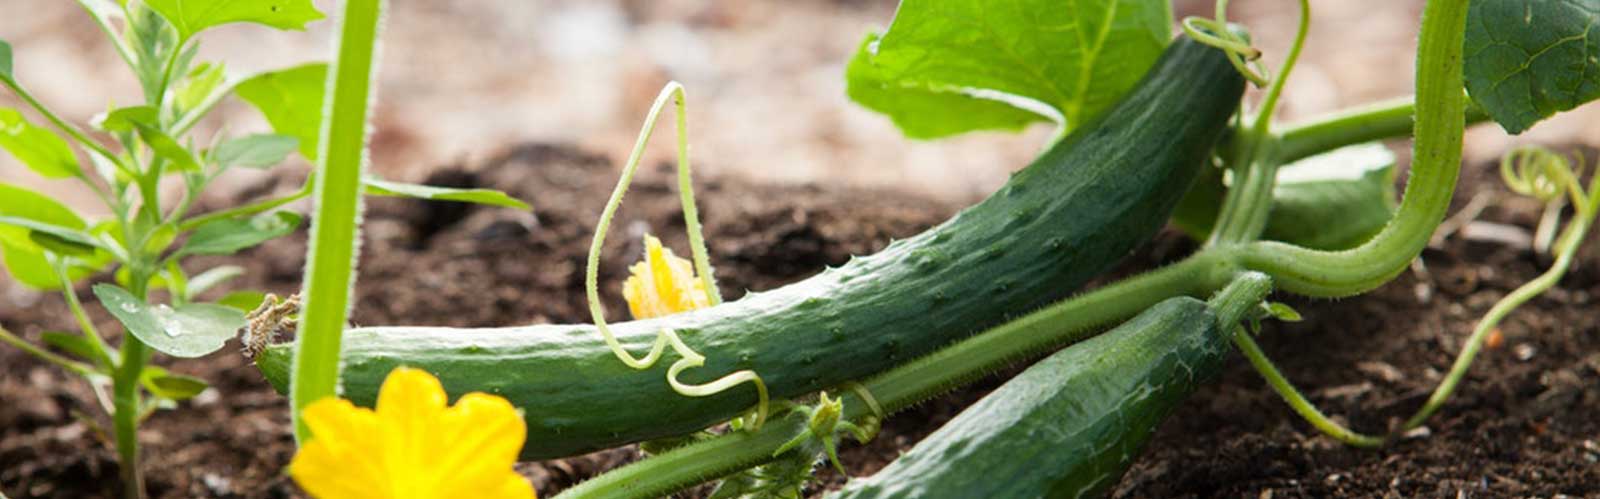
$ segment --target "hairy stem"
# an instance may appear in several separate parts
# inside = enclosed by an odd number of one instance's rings
[[[1242,327],[1229,325],[1233,329],[1232,339],[1234,343],[1257,371],[1291,408],[1320,431],[1340,441],[1352,446],[1373,448],[1383,445],[1384,439],[1353,432],[1327,417],[1311,403],[1287,380]]]
[[[347,318],[356,261],[361,212],[360,199],[361,177],[366,161],[367,121],[376,80],[374,66],[383,0],[353,0],[346,2],[339,22],[337,55],[328,74],[332,90],[325,104],[320,137],[320,162],[313,187],[317,204],[311,231],[302,296],[305,304],[295,351],[291,381],[292,411],[297,440],[303,442],[311,436],[300,414],[306,406],[322,398],[336,395],[342,335]]]
[[[1244,267],[1269,273],[1285,290],[1312,296],[1347,296],[1373,289],[1402,272],[1421,251],[1446,212],[1459,174],[1465,107],[1462,89],[1462,46],[1468,2],[1464,0],[1429,0],[1424,10],[1418,50],[1414,160],[1402,201],[1393,219],[1377,235],[1359,247],[1342,251],[1321,251],[1270,241],[1250,243],[1236,254]]]

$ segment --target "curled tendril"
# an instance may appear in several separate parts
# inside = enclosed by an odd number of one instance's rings
[[[749,428],[758,430],[767,418],[769,400],[767,388],[759,376],[752,370],[737,371],[703,384],[682,383],[677,377],[684,371],[705,365],[706,357],[693,350],[674,330],[664,328],[658,334],[649,352],[643,358],[636,358],[626,351],[609,328],[604,318],[604,307],[599,298],[598,289],[599,255],[612,220],[637,170],[659,114],[669,102],[675,104],[679,192],[696,272],[702,279],[712,306],[721,302],[710,265],[693,196],[688,155],[685,96],[682,84],[671,82],[664,87],[651,108],[618,182],[601,215],[587,258],[585,281],[588,304],[597,329],[608,346],[618,359],[631,368],[641,370],[655,366],[669,345],[681,358],[668,367],[667,380],[673,391],[686,396],[699,397],[714,395],[746,382],[753,384],[757,390],[758,400]]]
[[[1182,20],[1182,27],[1186,35],[1200,43],[1223,50],[1232,65],[1248,80],[1258,87],[1265,87],[1269,81],[1265,74],[1269,72],[1259,60],[1262,54],[1260,50],[1251,46],[1249,40],[1240,34],[1228,29],[1224,18],[1213,19],[1191,16]]]
[[[1501,157],[1500,172],[1503,180],[1509,188],[1520,194],[1532,197],[1548,203],[1556,200],[1564,194],[1568,194],[1576,207],[1586,204],[1588,200],[1578,179],[1580,174],[1565,157],[1546,148],[1534,146],[1520,146]],[[1578,168],[1583,168],[1584,161],[1581,152],[1575,152]]]

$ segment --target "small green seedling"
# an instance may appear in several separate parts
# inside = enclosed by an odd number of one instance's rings
[[[49,125],[38,126],[20,110],[0,107],[0,146],[25,167],[44,178],[75,181],[91,190],[111,216],[103,220],[86,220],[67,204],[15,184],[0,183],[0,247],[6,272],[17,282],[36,289],[60,290],[80,330],[76,333],[48,331],[40,339],[59,354],[0,328],[0,340],[85,378],[113,423],[109,433],[115,440],[122,471],[124,497],[144,497],[136,429],[157,409],[168,408],[207,389],[207,382],[151,364],[154,351],[173,357],[199,357],[217,351],[246,324],[246,313],[264,303],[261,291],[238,290],[216,297],[212,292],[243,273],[243,268],[225,265],[201,270],[185,267],[191,256],[233,254],[298,230],[304,217],[281,207],[311,194],[311,184],[292,194],[197,215],[193,210],[215,179],[236,168],[269,169],[297,152],[314,159],[321,118],[322,64],[240,78],[229,75],[222,63],[198,61],[198,35],[210,28],[235,23],[252,23],[292,31],[323,17],[308,1],[235,0],[112,2],[108,0],[79,0],[142,86],[143,103],[111,108],[84,127],[61,118],[25,88],[17,73],[11,45],[0,40],[0,83]],[[274,126],[273,134],[193,133],[194,125],[230,94],[257,106]],[[416,186],[368,178],[362,181],[370,193],[527,207],[497,192]],[[75,290],[81,282],[104,271],[113,271],[111,281],[92,284],[92,294],[124,328],[121,344],[113,347],[90,319]],[[162,184],[182,186],[173,197]]]

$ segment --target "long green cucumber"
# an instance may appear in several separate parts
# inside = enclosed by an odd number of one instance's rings
[[[1132,461],[1157,425],[1201,382],[1219,372],[1230,342],[1206,302],[1181,296],[1164,301],[1113,330],[1077,344],[1041,360],[964,411],[875,475],[852,480],[831,499],[917,498],[976,498],[1093,497],[1110,487]]]
[[[708,359],[705,367],[684,372],[682,381],[698,384],[739,369],[755,369],[775,397],[793,397],[863,377],[923,355],[1069,293],[1125,256],[1160,228],[1221,135],[1242,94],[1243,80],[1219,51],[1181,37],[1170,46],[1146,77],[1098,122],[1083,125],[1013,177],[997,193],[926,232],[793,285],[689,313],[612,325],[620,341],[634,353],[646,350],[662,328],[672,328]],[[666,363],[638,372],[619,362],[591,325],[540,325],[502,328],[375,327],[349,330],[344,337],[342,394],[357,404],[372,405],[384,375],[399,364],[422,368],[437,375],[451,395],[481,390],[501,395],[524,410],[528,429],[525,460],[564,456],[697,430],[726,419],[755,404],[754,390],[733,389],[710,397],[692,398],[673,392],[665,379]],[[257,358],[261,370],[277,388],[285,385],[290,346],[276,344]]]

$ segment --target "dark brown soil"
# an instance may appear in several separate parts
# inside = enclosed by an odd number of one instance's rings
[[[1576,269],[1555,289],[1512,315],[1502,327],[1504,341],[1484,353],[1449,405],[1430,422],[1428,432],[1379,451],[1352,450],[1318,434],[1292,413],[1239,358],[1216,383],[1203,389],[1166,423],[1116,491],[1122,497],[1312,497],[1345,496],[1448,497],[1600,496],[1600,313],[1600,253],[1589,247]],[[582,264],[594,222],[615,177],[609,159],[562,147],[525,144],[486,164],[445,170],[429,182],[499,187],[536,204],[538,216],[506,210],[385,199],[371,202],[354,321],[361,324],[428,324],[468,326],[588,321],[582,297]],[[1506,292],[1533,277],[1546,263],[1527,250],[1457,238],[1424,254],[1428,275],[1408,274],[1369,295],[1338,301],[1295,301],[1306,323],[1267,326],[1262,345],[1319,406],[1362,430],[1382,431],[1420,404],[1480,314]],[[772,187],[725,179],[706,182],[698,193],[719,278],[728,296],[779,286],[937,223],[958,207],[902,194],[805,187]],[[284,403],[236,353],[224,352],[206,358],[162,363],[209,380],[218,389],[153,417],[141,433],[150,491],[158,497],[284,497],[298,494],[280,470],[293,453]],[[0,348],[0,489],[15,498],[106,496],[118,489],[114,454],[95,428],[105,422],[86,384],[10,348]],[[678,249],[686,247],[669,168],[664,165],[643,173],[609,239],[602,277],[612,310],[620,310],[618,284],[643,232],[657,233]],[[897,415],[871,445],[846,445],[843,459],[856,475],[870,474],[1001,381],[996,377]],[[287,294],[297,288],[305,240],[300,235],[233,257],[193,263],[190,270],[224,262],[247,266],[249,275],[235,284]],[[545,496],[635,457],[636,450],[620,449],[565,460],[519,465]],[[10,290],[0,289],[0,322],[31,339],[48,329],[71,327],[59,295],[19,304]],[[1537,217],[1537,205],[1511,200],[1484,167],[1466,171],[1458,205],[1480,190],[1503,196],[1482,219],[1530,228]],[[1158,264],[1188,252],[1190,244],[1169,233],[1129,260],[1121,273]],[[824,482],[836,486],[843,478],[823,471]],[[261,190],[290,187],[296,178]],[[102,330],[116,329],[102,313]]]

